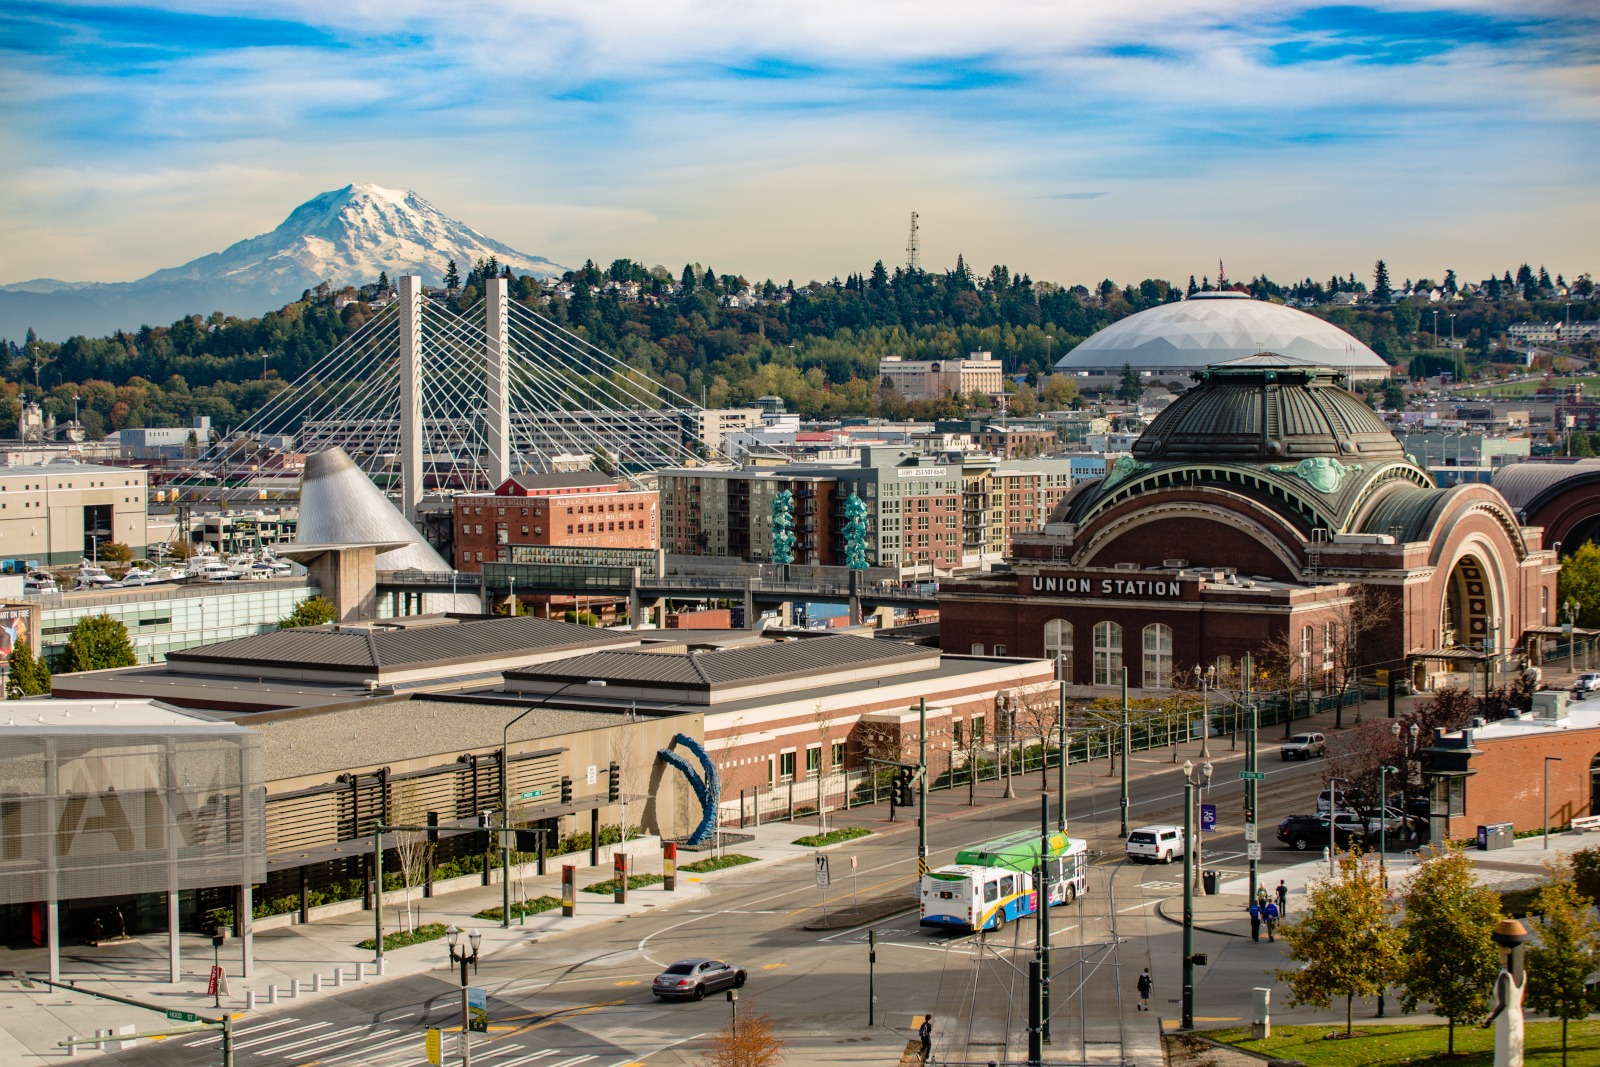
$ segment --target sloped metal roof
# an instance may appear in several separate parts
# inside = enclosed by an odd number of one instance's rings
[[[1517,512],[1520,519],[1526,520],[1529,512],[1553,492],[1559,492],[1568,481],[1600,481],[1600,458],[1580,458],[1574,459],[1526,461],[1504,466],[1495,472],[1492,482]]]
[[[701,690],[768,679],[800,678],[825,671],[922,660],[935,667],[939,660],[938,650],[893,641],[846,635],[769,642],[761,645],[681,653],[622,650],[604,651],[565,660],[520,672],[506,672],[507,683],[520,679],[601,679],[609,682],[655,684]]]
[[[378,542],[398,543],[405,546],[378,554],[375,568],[385,571],[414,570],[431,573],[447,572],[453,569],[428,543],[341,447],[308,456],[301,479],[300,514],[296,542],[317,543]]]
[[[365,628],[361,629],[321,627],[281,630],[169,653],[168,663],[180,666],[217,663],[258,665],[269,676],[275,666],[320,670],[370,672],[497,658],[522,652],[531,654],[633,641],[635,637],[615,635],[589,627],[525,616],[510,618],[454,621],[437,625]]]

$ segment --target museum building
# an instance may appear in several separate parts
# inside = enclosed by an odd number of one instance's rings
[[[1406,669],[1419,688],[1439,684],[1453,671],[1508,667],[1540,628],[1556,624],[1556,559],[1535,527],[1523,527],[1500,492],[1480,483],[1439,489],[1365,403],[1339,385],[1339,371],[1264,352],[1196,372],[1197,385],[1155,419],[1105,477],[1081,483],[1053,510],[1042,532],[1015,536],[1007,570],[944,582],[940,590],[941,644],[949,652],[1049,658],[1059,679],[1092,691],[1120,686],[1125,665],[1130,688],[1154,691],[1171,688],[1174,672],[1238,663],[1244,655],[1298,659],[1296,683],[1325,684],[1342,652],[1358,644],[1347,628],[1363,624],[1357,661],[1339,673],[1370,678],[1376,670]]]

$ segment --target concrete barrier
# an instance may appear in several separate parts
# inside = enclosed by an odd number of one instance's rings
[[[300,978],[290,978],[289,985],[285,995],[288,998],[298,998],[300,993]]]

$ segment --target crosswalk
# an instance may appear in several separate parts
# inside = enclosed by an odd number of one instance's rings
[[[295,1067],[315,1062],[320,1067],[420,1067],[427,1064],[424,1026],[380,1022],[360,1025],[341,1025],[332,1021],[308,1022],[293,1017],[244,1023],[234,1030],[233,1047],[238,1064],[273,1064],[279,1067]],[[526,1040],[542,1036],[531,1031],[527,1034],[473,1035],[472,1061],[490,1067],[621,1067],[638,1062],[639,1056],[623,1056],[620,1060],[595,1054],[573,1054],[573,1050],[534,1046]],[[215,1034],[175,1040],[171,1043],[192,1049],[220,1046],[221,1035]],[[446,1061],[454,1050],[459,1035],[445,1034]]]

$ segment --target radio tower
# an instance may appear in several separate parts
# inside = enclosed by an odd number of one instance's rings
[[[918,234],[918,212],[912,211],[910,217],[910,226],[908,244],[906,249],[907,257],[907,268],[909,272],[915,272],[920,270],[920,254]]]

